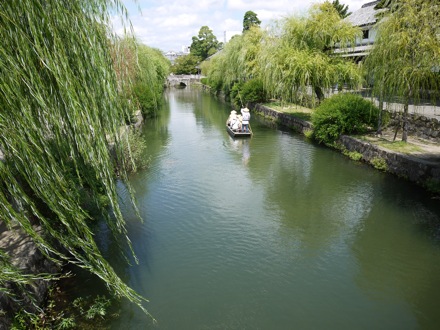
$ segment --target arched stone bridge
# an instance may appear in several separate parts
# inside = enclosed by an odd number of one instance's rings
[[[167,86],[187,86],[193,83],[195,83],[199,82],[202,77],[201,75],[169,75],[167,78]]]

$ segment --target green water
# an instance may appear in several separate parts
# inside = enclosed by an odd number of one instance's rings
[[[105,243],[105,232],[100,233],[104,252],[127,283],[151,301],[145,306],[158,322],[155,326],[136,306],[123,302],[119,317],[111,324],[114,329],[440,329],[440,207],[438,202],[413,185],[350,160],[334,151],[315,145],[301,136],[274,128],[253,116],[250,122],[255,135],[250,139],[234,140],[226,132],[224,124],[230,109],[208,94],[190,88],[168,92],[161,116],[146,124],[144,136],[148,143],[148,155],[151,159],[150,168],[131,177],[144,223],[138,222],[128,207],[124,209],[130,235],[140,265],[129,266],[114,253],[113,245]],[[122,199],[129,200],[122,185],[119,190]]]

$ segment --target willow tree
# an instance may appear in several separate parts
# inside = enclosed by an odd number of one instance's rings
[[[112,42],[111,35],[104,27],[109,21],[109,10],[116,8],[124,17],[124,9],[119,1],[93,0],[74,0],[70,1],[48,0],[40,1],[22,0],[18,1],[2,1],[0,5],[0,121],[0,148],[4,154],[4,161],[0,161],[0,218],[9,228],[22,230],[31,237],[44,255],[59,263],[69,262],[85,269],[101,278],[115,295],[124,296],[137,304],[146,312],[142,305],[144,299],[124,283],[117,275],[98,249],[91,227],[92,217],[85,205],[92,204],[102,215],[117,240],[122,242],[121,237],[130,245],[125,226],[118,202],[115,181],[115,171],[123,181],[126,177],[121,144],[120,127],[127,113],[120,101],[114,63],[109,48]],[[16,277],[6,252],[0,254],[1,271],[0,283],[3,288],[6,281],[17,282],[20,287],[24,279],[43,278],[37,274]],[[115,144],[114,151],[110,152],[108,144]]]
[[[264,43],[263,50],[260,58],[263,78],[266,87],[274,96],[289,101],[304,97],[308,94],[309,87],[320,101],[324,98],[324,90],[328,89],[337,84],[345,84],[353,88],[359,86],[363,77],[357,65],[340,57],[335,54],[335,49],[341,50],[354,44],[355,38],[361,34],[360,29],[341,19],[338,12],[329,1],[321,4],[312,6],[307,16],[292,16],[279,21],[272,29]]]
[[[221,52],[202,64],[203,73],[207,75],[209,80],[218,88],[224,87],[228,89],[236,82],[243,82],[251,78],[259,77],[259,63],[258,59],[260,54],[264,32],[257,26],[252,26],[241,35],[236,35],[226,44]]]
[[[160,104],[164,90],[163,85],[169,73],[171,63],[159,50],[140,43],[134,38],[126,37],[115,44],[115,57],[118,53],[123,59],[123,66],[117,70],[118,77],[118,81],[123,80],[125,88],[123,95],[130,100],[134,101],[145,117],[152,116],[155,114]]]
[[[377,37],[372,50],[366,60],[366,67],[369,77],[373,82],[373,93],[378,96],[380,100],[384,98],[397,97],[403,100],[403,126],[402,141],[407,141],[408,127],[407,121],[409,101],[419,103],[422,97],[430,98],[434,100],[438,97],[440,88],[440,77],[439,73],[440,61],[440,4],[431,1],[417,0],[403,0],[401,1],[384,1],[388,6],[390,10],[378,24]]]

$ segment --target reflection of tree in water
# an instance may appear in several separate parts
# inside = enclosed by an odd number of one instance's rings
[[[229,149],[238,155],[241,155],[242,164],[246,166],[249,164],[250,156],[251,156],[250,143],[251,143],[250,139],[246,138],[234,138],[230,137],[229,140]]]
[[[249,143],[250,143],[248,139],[243,139],[242,142],[242,161],[245,166],[247,166],[249,162],[251,154],[250,152],[250,148]]]
[[[325,150],[317,152],[316,148],[299,139],[286,138],[284,142],[282,140],[280,151],[271,165],[271,179],[267,187],[269,203],[273,204],[272,208],[277,209],[284,226],[283,230],[294,230],[294,238],[301,241],[301,245],[306,249],[318,253],[336,244],[340,244],[341,235],[345,235],[359,224],[368,213],[371,201],[371,184],[363,180],[362,169],[355,167],[344,159],[330,151]],[[286,147],[282,147],[282,143],[286,143]]]
[[[428,329],[440,323],[440,313],[438,313],[438,300],[440,296],[440,250],[438,241],[429,237],[429,233],[421,226],[427,222],[440,222],[439,210],[427,208],[425,204],[419,202],[413,203],[395,188],[392,196],[389,201],[376,191],[376,196],[382,196],[375,200],[370,215],[365,219],[362,230],[358,231],[351,247],[352,252],[358,262],[359,268],[357,283],[372,299],[376,300],[409,305],[414,317],[417,318],[420,328]],[[403,198],[404,203],[390,202],[392,198],[397,201]]]

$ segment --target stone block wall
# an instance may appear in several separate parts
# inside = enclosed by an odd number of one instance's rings
[[[387,166],[386,171],[393,174],[419,184],[421,185],[425,185],[430,182],[440,183],[440,166],[439,162],[432,161],[408,155],[390,151],[365,141],[359,140],[353,137],[344,135],[339,138],[339,143],[345,147],[349,151],[355,151],[362,154],[362,161],[371,164],[372,160],[376,158],[384,160]]]
[[[0,247],[12,258],[12,262],[14,266],[22,270],[26,274],[55,274],[60,272],[60,267],[43,255],[29,236],[25,235],[20,229],[16,228],[9,230],[4,223],[0,220]],[[34,305],[28,296],[24,295],[14,283],[6,283],[4,288],[11,291],[16,296],[14,297],[3,292],[0,292],[0,330],[6,329],[10,329],[14,315],[22,308],[34,313],[38,312]],[[42,305],[47,296],[48,288],[52,283],[45,280],[37,280],[32,283],[24,286],[33,297],[36,305]]]
[[[283,126],[288,127],[298,132],[303,133],[305,130],[312,129],[311,123],[298,118],[286,113],[282,113],[264,106],[260,104],[249,104],[249,108],[253,110],[254,112],[259,114],[265,117],[268,117],[273,119]]]
[[[349,151],[355,151],[362,154],[362,161],[371,165],[374,159],[382,159],[386,164],[386,171],[415,183],[425,186],[430,183],[440,184],[440,164],[439,162],[394,152],[355,138],[350,136],[341,136],[339,143]],[[291,128],[302,133],[307,130],[312,128],[312,124],[288,114],[282,113],[259,104],[253,104],[248,106],[256,113],[273,119],[283,126]],[[439,121],[435,118],[429,118],[415,115],[411,115],[410,134],[414,134],[417,129],[418,136],[432,140],[439,139]]]
[[[440,143],[440,123],[439,119],[427,117],[416,113],[408,114],[408,134],[419,137],[424,139],[429,140]],[[401,119],[403,114],[400,112],[389,112],[391,121],[390,122],[390,126],[402,125]]]

